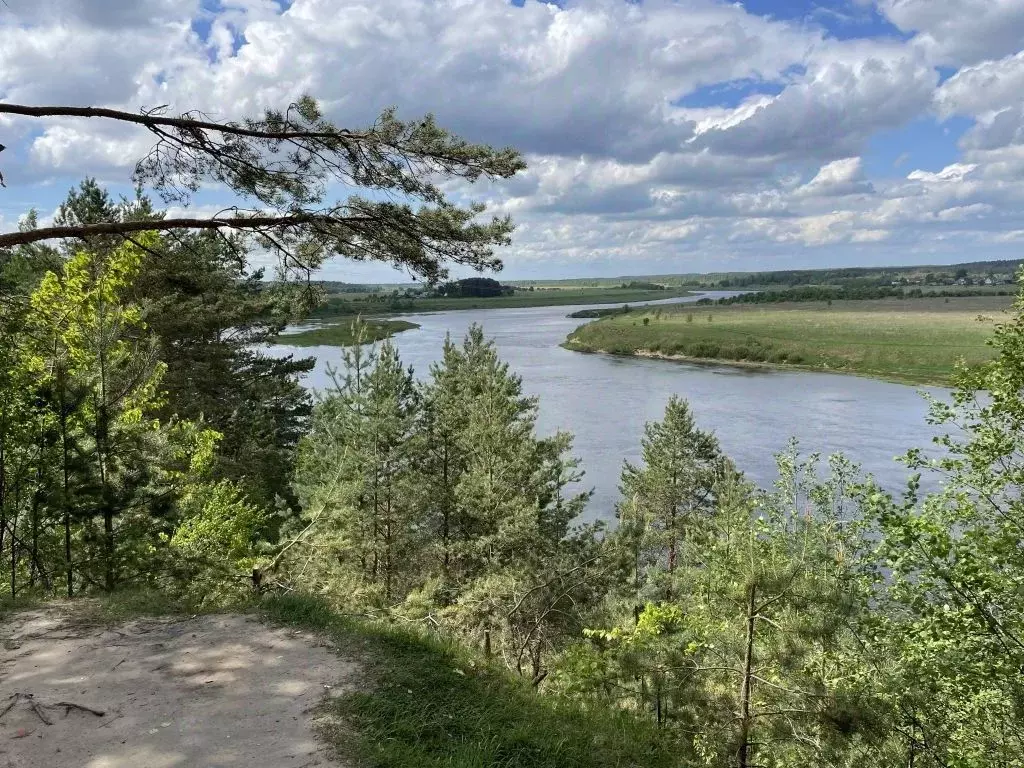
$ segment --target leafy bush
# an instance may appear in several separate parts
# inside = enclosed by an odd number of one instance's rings
[[[179,503],[186,516],[170,538],[172,564],[184,589],[192,593],[200,604],[233,602],[250,589],[252,574],[260,560],[256,544],[268,518],[265,512],[247,501],[243,493],[233,483],[222,481],[218,483],[204,483],[191,486]]]

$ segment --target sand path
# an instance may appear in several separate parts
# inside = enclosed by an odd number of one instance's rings
[[[140,619],[111,627],[83,621],[72,604],[31,611],[8,617],[0,631],[0,768],[168,768],[184,766],[267,768],[301,768],[341,766],[314,737],[316,705],[352,683],[358,669],[312,635],[271,627],[250,616],[224,615],[177,619]]]

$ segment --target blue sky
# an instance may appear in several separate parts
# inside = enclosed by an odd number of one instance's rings
[[[387,0],[12,0],[0,10],[0,98],[19,103],[102,104],[135,110],[162,103],[237,118],[311,92],[339,124],[359,126],[392,104],[407,118],[433,111],[441,123],[473,140],[521,148],[529,169],[508,183],[451,188],[456,199],[485,201],[494,212],[511,214],[520,227],[503,256],[509,278],[942,262],[1022,256],[1024,220],[1024,0],[633,0]],[[88,122],[0,121],[1,164],[9,187],[0,191],[0,227],[10,230],[29,207],[48,218],[70,186],[90,174],[117,192],[128,192],[132,163],[148,149],[147,135]],[[385,267],[336,262],[325,273],[335,279],[402,279]],[[202,212],[234,203],[226,190],[210,188],[192,203]]]

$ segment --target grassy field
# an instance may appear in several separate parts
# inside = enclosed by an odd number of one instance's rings
[[[483,298],[421,298],[393,300],[373,294],[335,294],[327,296],[326,303],[311,312],[311,318],[333,318],[360,314],[364,316],[371,315],[403,314],[474,309],[517,308],[587,304],[622,304],[686,296],[691,295],[690,291],[679,289],[655,290],[643,290],[608,287],[572,287],[556,288],[552,287],[533,291],[521,291],[511,296]]]
[[[768,365],[850,373],[914,384],[946,384],[958,358],[978,364],[992,355],[985,343],[995,323],[1012,302],[1012,297],[986,296],[980,297],[862,301],[760,305],[742,305],[639,310],[585,324],[571,333],[564,346],[575,350]]]
[[[353,323],[344,321],[333,325],[313,328],[296,333],[279,336],[276,343],[284,345],[301,347],[318,346],[348,346],[354,344],[356,340]],[[364,320],[364,343],[370,343],[383,340],[401,332],[419,327],[417,323],[395,320]]]

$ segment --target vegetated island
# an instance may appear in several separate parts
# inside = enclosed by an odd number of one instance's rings
[[[276,344],[300,347],[325,346],[348,346],[357,342],[356,328],[354,322],[341,322],[336,324],[309,328],[309,329],[282,335],[275,339]],[[380,319],[363,321],[362,339],[364,343],[371,343],[383,340],[401,332],[421,327],[416,323],[400,320],[389,320]]]
[[[974,365],[991,359],[992,353],[986,341],[1003,311],[1011,306],[1011,299],[1000,296],[976,296],[822,302],[777,303],[770,306],[745,304],[643,308],[598,319],[572,331],[563,346],[576,351],[655,357],[667,359],[804,369],[861,375],[909,384],[946,385],[958,359]]]
[[[569,314],[569,318],[579,319],[583,318],[592,319],[627,314],[636,309],[627,303],[621,306],[592,308],[575,311]],[[640,310],[642,311],[645,307],[641,305]]]

